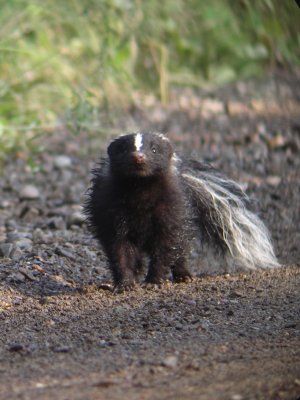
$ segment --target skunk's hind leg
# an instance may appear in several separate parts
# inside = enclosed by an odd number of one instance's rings
[[[187,261],[186,256],[174,257],[172,249],[167,250],[161,250],[159,256],[155,256],[151,258],[147,275],[144,283],[156,284],[160,284],[166,280],[171,271],[174,282],[187,282],[192,279],[191,275],[187,268]]]

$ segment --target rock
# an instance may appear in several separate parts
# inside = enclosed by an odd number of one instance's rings
[[[25,276],[19,272],[15,273],[14,273],[10,275],[9,276],[9,281],[11,281],[17,283],[21,283],[25,281]]]
[[[11,243],[1,243],[0,246],[0,256],[3,257],[7,257],[7,259],[10,255],[13,249],[13,244]]]
[[[278,186],[281,182],[281,177],[279,176],[271,175],[273,176],[269,175],[271,176],[267,176],[266,180],[267,184],[269,184],[271,186]]]
[[[27,238],[25,238],[15,241],[15,246],[24,251],[26,251],[31,252],[33,244],[32,245],[32,240],[31,240]]]
[[[22,240],[27,238],[31,236],[31,234],[27,232],[13,231],[7,233],[7,241],[12,243],[18,241],[18,240]]]
[[[64,155],[58,155],[60,156],[56,156],[53,161],[55,167],[59,169],[64,169],[70,167],[72,165],[72,161],[68,156]]]
[[[162,361],[162,365],[169,368],[175,368],[177,366],[178,362],[178,358],[175,356],[168,356]]]
[[[60,230],[65,230],[66,226],[64,219],[61,217],[54,217],[50,219],[48,223],[48,227],[51,229]]]
[[[40,193],[38,188],[36,186],[32,185],[24,185],[20,192],[20,198],[23,200],[34,200],[39,198],[40,197]]]
[[[74,211],[68,218],[68,226],[75,225],[82,225],[86,218],[83,213],[79,211]]]
[[[53,352],[60,353],[67,353],[71,351],[71,348],[67,346],[61,345],[57,345],[59,346],[56,346],[52,348]]]
[[[0,201],[0,209],[4,209],[9,207],[11,206],[11,202],[8,200],[4,200]]]
[[[46,232],[39,228],[37,228],[33,233],[33,238],[34,242],[41,243],[46,243],[46,244],[51,242],[53,238],[53,234],[50,230]]]
[[[38,209],[33,207],[26,207],[21,211],[20,218],[22,218],[24,222],[30,222],[32,221],[40,215],[38,214],[40,214]]]
[[[8,349],[11,352],[19,352],[23,350],[24,350],[24,346],[22,344],[18,343],[13,343],[15,344],[11,344]]]
[[[245,294],[237,290],[234,291],[233,291],[229,294],[229,298],[235,299],[236,298],[242,298],[246,297]]]
[[[31,281],[35,281],[36,279],[33,275],[31,271],[30,271],[26,268],[20,267],[19,270],[20,273],[25,276],[25,278],[29,279]]]
[[[238,102],[232,101],[230,101],[227,105],[226,110],[227,108],[227,112],[230,116],[234,116],[246,114],[246,116],[250,112],[248,107],[246,104]]]
[[[10,258],[14,260],[20,260],[23,255],[23,251],[18,247],[16,246],[15,245],[10,255]],[[24,277],[20,274],[23,277],[21,278],[25,278]],[[25,279],[21,279],[23,280]]]
[[[243,398],[243,396],[239,394],[234,394],[233,396],[232,394],[231,400],[242,400]]]
[[[57,246],[55,250],[56,254],[61,256],[69,258],[73,260],[75,260],[75,256],[72,252],[61,247]]]
[[[223,102],[213,99],[204,99],[201,104],[202,112],[205,115],[209,115],[207,116],[214,114],[224,113],[225,109]]]

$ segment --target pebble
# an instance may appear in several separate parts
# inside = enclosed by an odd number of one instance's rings
[[[62,169],[67,168],[71,166],[72,162],[71,158],[65,155],[58,155],[60,156],[56,156],[53,161],[55,167],[59,169]]]
[[[15,273],[14,273],[10,275],[9,276],[9,280],[16,283],[21,283],[25,281],[25,276],[19,272]]]
[[[83,213],[79,211],[74,211],[68,218],[68,226],[75,225],[82,225],[86,218],[83,214]]]
[[[12,231],[7,233],[7,241],[13,243],[11,242],[15,242],[19,240],[25,239],[31,236],[31,234],[27,232]]]
[[[243,396],[239,394],[235,394],[230,398],[233,400],[242,400],[243,398]]]
[[[67,353],[71,351],[71,348],[67,346],[62,345],[58,345],[60,346],[53,347],[53,352],[60,353]]]
[[[7,257],[7,259],[10,255],[13,249],[13,244],[11,243],[1,243],[0,246],[0,256],[3,257]]]
[[[39,228],[38,228],[33,232],[33,236],[34,242],[43,243],[49,243],[52,241],[53,237],[53,233],[50,231],[48,231],[46,232]]]
[[[39,210],[36,208],[30,207],[26,207],[26,208],[22,210],[20,217],[22,218],[24,222],[30,222],[39,216]]]
[[[10,345],[8,350],[11,352],[19,352],[23,350],[24,350],[24,346],[22,344],[18,343],[15,343]]]
[[[50,229],[59,230],[64,230],[66,229],[66,225],[65,220],[61,217],[52,217],[48,222],[48,226]]]
[[[25,276],[25,278],[29,279],[30,281],[34,281],[37,279],[33,276],[32,272],[25,268],[21,267],[20,266],[19,271],[20,273]]]
[[[55,250],[56,254],[61,256],[69,258],[73,260],[75,260],[75,256],[71,251],[64,249],[61,247],[57,246]]]
[[[169,368],[175,368],[177,366],[178,362],[178,358],[175,356],[168,356],[162,361],[162,365]]]
[[[15,245],[10,255],[10,257],[11,259],[16,260],[16,261],[21,259],[23,255],[23,251],[18,247],[15,247]],[[20,274],[23,277],[21,278],[25,278],[24,277]],[[21,279],[23,280],[25,279]]]
[[[39,190],[36,186],[32,185],[25,185],[20,191],[20,198],[24,200],[32,200],[37,199],[40,197],[40,193]]]
[[[0,202],[0,208],[3,209],[10,207],[11,203],[9,200],[3,200],[1,201]]]
[[[15,241],[15,246],[24,251],[32,252],[32,246],[33,248],[32,240],[31,240],[27,238],[25,238]]]
[[[229,297],[234,299],[235,298],[242,298],[246,297],[243,293],[237,290],[233,291],[229,294]]]

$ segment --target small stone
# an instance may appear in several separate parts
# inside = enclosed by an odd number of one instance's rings
[[[11,203],[9,200],[3,200],[1,201],[0,202],[0,208],[3,209],[10,207]]]
[[[33,185],[26,185],[21,189],[20,194],[20,198],[24,200],[34,200],[39,198],[40,197],[40,193],[37,187]]]
[[[32,236],[29,233],[16,231],[12,231],[7,233],[7,238],[8,242],[16,242],[16,241],[28,238],[28,236]]]
[[[281,182],[281,177],[279,176],[271,176],[271,175],[266,178],[267,185],[268,183],[271,186],[278,186]]]
[[[50,303],[50,300],[48,296],[44,296],[40,299],[39,303],[42,305],[46,305]]]
[[[24,348],[25,347],[21,344],[19,343],[15,343],[10,345],[8,350],[11,352],[19,352],[23,350]]]
[[[67,156],[63,155],[59,155],[54,158],[54,166],[59,169],[62,169],[70,167],[72,163],[72,160]]]
[[[50,231],[44,232],[42,229],[38,228],[33,232],[33,236],[34,242],[41,243],[46,243],[46,244],[51,242],[53,238],[53,233]]]
[[[25,238],[23,239],[22,239],[15,241],[15,246],[24,251],[32,252],[32,241],[30,239],[26,238]]]
[[[70,350],[70,347],[62,345],[58,346],[57,346],[53,348],[53,351],[57,353],[66,353],[70,352],[71,348]]]
[[[14,260],[16,260],[16,261],[21,259],[23,255],[23,252],[19,247],[15,246],[14,247],[10,255],[10,258]],[[21,274],[18,275],[20,275],[24,278]],[[23,278],[22,280],[24,280]]]
[[[86,218],[83,214],[83,213],[79,211],[76,211],[70,215],[68,219],[68,226],[75,225],[82,225]]]
[[[280,134],[275,135],[277,136],[271,138],[268,140],[268,144],[271,149],[276,149],[284,147],[285,143],[286,145],[286,140],[284,136]]]
[[[243,103],[231,101],[227,105],[227,111],[230,116],[233,116],[245,114],[249,114],[249,110],[250,111],[247,105]]]
[[[3,257],[7,257],[7,259],[10,255],[13,249],[13,244],[9,243],[4,243],[0,244],[0,256]]]
[[[177,366],[178,362],[178,358],[175,356],[168,356],[163,360],[162,365],[169,368],[175,368]]]
[[[48,225],[50,229],[59,230],[65,230],[66,226],[64,219],[61,217],[54,217],[49,220]]]
[[[61,256],[69,258],[73,260],[75,260],[75,255],[70,251],[60,247],[57,247],[55,250],[56,254]]]
[[[229,297],[234,299],[235,298],[242,298],[246,296],[242,293],[236,290],[236,291],[231,292],[229,296]]]
[[[239,394],[236,394],[232,395],[231,399],[234,400],[242,400],[243,398],[243,396]]]
[[[202,102],[202,112],[205,114],[210,114],[208,115],[222,113],[225,111],[225,107],[223,103],[221,101],[213,99],[204,99]]]
[[[30,281],[34,281],[37,279],[33,276],[32,272],[25,268],[21,267],[19,268],[19,272],[25,276],[25,278],[29,279]]]
[[[9,276],[9,280],[16,283],[21,283],[25,281],[25,279],[24,275],[23,275],[19,272],[15,273],[14,273]]]
[[[30,222],[32,221],[39,216],[39,210],[35,208],[31,207],[25,207],[22,211],[20,217],[21,218],[26,222]]]

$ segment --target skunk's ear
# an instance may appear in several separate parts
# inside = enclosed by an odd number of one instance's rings
[[[126,146],[126,142],[128,146],[128,144],[124,137],[120,136],[122,137],[118,137],[110,143],[107,149],[107,153],[110,158],[112,158],[119,153],[123,152]]]
[[[174,152],[173,147],[170,141],[167,139],[168,140],[164,140],[163,143],[165,150],[166,154],[167,154],[169,159],[171,159],[173,155]]]

